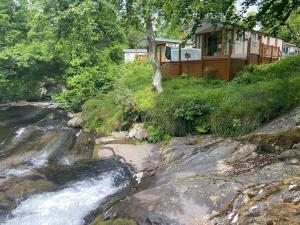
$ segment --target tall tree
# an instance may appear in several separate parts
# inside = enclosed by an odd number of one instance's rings
[[[255,5],[259,11],[254,15],[247,18],[245,20],[253,26],[259,22],[265,29],[267,31],[271,33],[277,33],[280,28],[285,25],[287,21],[290,17],[292,13],[296,11],[299,6],[300,8],[300,1],[298,0],[243,0],[242,3],[244,13],[249,7]]]
[[[300,14],[296,11],[300,6],[300,0],[238,0],[241,4],[242,8],[240,12],[237,12],[236,7],[237,0],[168,0],[164,5],[169,5],[168,10],[169,20],[176,24],[181,23],[183,27],[193,25],[194,30],[205,19],[214,23],[219,22],[234,24],[242,24],[248,28],[252,28],[258,25],[264,28],[264,31],[270,33],[277,33],[282,26],[287,25],[287,21],[293,13]],[[251,6],[257,6],[257,13],[245,16],[246,13]]]
[[[18,4],[12,0],[5,0],[7,1],[2,0],[0,3],[0,50],[9,46],[11,46],[16,43],[21,41],[22,39],[23,41],[26,36],[27,31],[27,27],[26,25],[27,19],[25,7],[25,3],[23,0],[18,2]]]
[[[226,23],[231,23],[239,20],[239,18],[236,11],[235,0],[167,0],[164,7],[166,9],[167,15],[168,20],[173,24],[181,24],[182,28],[187,27],[192,27],[194,31],[204,20],[208,20],[213,23],[221,22]]]
[[[144,26],[147,38],[149,49],[149,56],[152,67],[153,67],[152,84],[153,87],[156,91],[161,92],[163,91],[162,82],[162,76],[160,68],[160,64],[157,59],[156,53],[155,32],[155,27],[158,19],[164,15],[163,6],[165,1],[161,0],[150,0],[146,1],[142,0],[133,0],[132,5],[131,11],[131,15],[135,18],[137,18],[141,20]]]

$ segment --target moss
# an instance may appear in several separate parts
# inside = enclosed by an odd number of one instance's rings
[[[175,169],[179,168],[183,166],[180,162],[179,160],[174,160],[176,161],[172,161],[170,164],[171,167]]]

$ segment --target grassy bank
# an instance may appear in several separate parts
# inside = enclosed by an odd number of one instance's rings
[[[85,121],[86,127],[97,132],[108,133],[114,130],[123,130],[128,128],[132,122],[137,120],[145,122],[151,134],[150,141],[158,141],[167,135],[178,136],[194,133],[209,133],[228,136],[243,134],[252,131],[264,123],[289,110],[300,103],[300,56],[293,56],[272,64],[256,66],[252,65],[243,70],[232,82],[225,82],[220,80],[203,78],[190,78],[189,81],[186,77],[172,78],[165,78],[163,83],[164,93],[158,94],[151,90],[151,67],[147,64],[136,63],[128,64],[124,67],[124,75],[117,83],[113,91],[99,98],[87,101],[84,107],[85,111]]]

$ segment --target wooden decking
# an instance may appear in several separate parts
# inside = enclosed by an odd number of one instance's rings
[[[187,74],[192,76],[201,77],[208,73],[207,71],[210,70],[218,77],[225,80],[229,80],[233,79],[236,73],[242,70],[245,65],[252,64],[256,64],[271,63],[279,60],[282,56],[281,52],[279,47],[269,46],[262,44],[259,48],[259,52],[254,54],[249,51],[245,57],[233,57],[230,50],[229,55],[213,56],[202,56],[201,60],[193,61],[166,62],[161,62],[161,69],[163,76],[180,76],[183,74]],[[248,47],[251,49],[251,46]]]

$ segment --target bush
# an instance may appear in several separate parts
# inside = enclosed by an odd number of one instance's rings
[[[129,89],[118,87],[113,91],[101,96],[97,99],[93,99],[89,100],[85,103],[83,107],[84,111],[84,123],[86,128],[93,131],[104,134],[109,134],[113,131],[118,131],[125,130],[129,129],[135,118],[136,114],[136,110],[135,103],[132,97]]]
[[[55,97],[55,99],[62,103],[66,108],[70,108],[76,111],[81,111],[81,105],[83,105],[85,101],[102,93],[106,93],[113,88],[114,82],[118,75],[118,70],[108,72],[101,69],[97,67],[89,67],[85,68],[79,68],[76,74],[67,78],[67,86],[68,90]]]
[[[224,82],[214,79],[210,80],[204,79],[190,80],[190,84],[181,78],[166,79],[164,83],[164,92],[155,99],[155,106],[150,113],[150,117],[167,130],[167,132],[173,135],[184,135],[195,132],[205,133],[209,131],[212,133],[222,135],[238,135],[250,132],[257,128],[262,124],[291,109],[300,103],[299,95],[300,85],[299,81],[300,77],[300,56],[294,56],[282,60],[272,64],[264,65],[251,65],[241,72],[238,75],[232,82]]]
[[[157,143],[162,141],[166,141],[170,139],[170,135],[167,133],[165,129],[164,129],[160,126],[156,124],[154,124],[148,123],[146,127],[147,130],[149,134],[148,141],[148,142],[153,143]]]
[[[66,82],[68,90],[62,93],[58,96],[54,96],[55,99],[61,103],[67,108],[71,109],[75,111],[80,111],[82,106],[86,101],[90,99],[107,93],[112,90],[116,82],[120,77],[122,65],[118,65],[123,61],[122,48],[123,46],[116,43],[109,48],[105,48],[100,57],[99,62],[97,66],[84,66],[78,65],[74,62],[74,67],[68,69]]]
[[[114,86],[113,90],[107,94],[103,94],[98,97],[87,101],[84,105],[84,117],[85,127],[90,130],[110,135],[111,131],[120,130],[128,130],[132,123],[136,120],[147,110],[153,107],[153,103],[154,93],[151,89],[151,66],[147,63],[134,62],[128,64],[122,69],[123,75]]]
[[[234,80],[230,82],[225,82],[221,80],[208,78],[195,78],[191,77],[189,80],[183,77],[173,78],[164,78],[163,83],[164,91],[160,93],[153,92],[151,88],[151,67],[146,62],[145,64],[136,62],[126,65],[124,69],[124,76],[122,77],[118,86],[122,86],[130,95],[130,102],[134,102],[134,109],[127,110],[121,103],[123,102],[127,105],[126,101],[127,97],[120,99],[118,104],[111,108],[112,111],[117,109],[122,122],[122,124],[130,124],[136,117],[145,122],[150,134],[149,142],[157,142],[166,138],[168,135],[177,136],[196,133],[209,133],[223,135],[238,135],[253,131],[264,123],[289,110],[296,106],[300,103],[300,55],[286,58],[273,64],[263,65],[251,65],[246,67],[244,71],[240,72]],[[101,101],[107,102],[106,97]],[[116,88],[114,94],[119,93]]]

